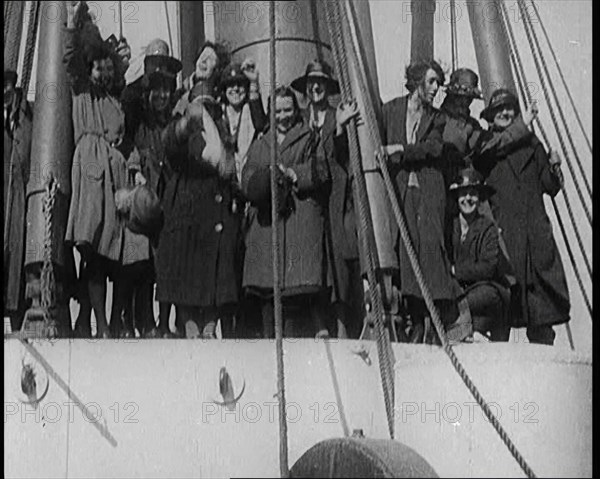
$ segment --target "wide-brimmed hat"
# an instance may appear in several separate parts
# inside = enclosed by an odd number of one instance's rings
[[[502,107],[506,106],[510,106],[514,108],[517,115],[518,115],[520,111],[519,102],[517,96],[508,89],[497,89],[491,96],[488,106],[481,112],[480,117],[484,119],[489,123],[492,122],[496,112]]]
[[[462,189],[470,187],[475,187],[480,193],[480,195],[486,198],[490,196],[495,190],[484,182],[483,176],[471,166],[460,171],[452,184],[450,185],[449,190],[452,195],[457,196]]]
[[[163,211],[159,199],[152,189],[143,185],[139,185],[134,188],[132,194],[131,205],[128,219],[127,217],[126,225],[132,232],[145,235],[150,237],[155,235],[161,230],[164,220]]]
[[[13,70],[5,70],[4,73],[4,83],[5,85],[10,83],[14,86],[16,86],[17,81],[18,77],[17,72]]]
[[[478,75],[470,69],[466,68],[461,68],[456,70],[451,74],[449,82],[446,87],[446,93],[451,94],[465,96],[473,98],[482,99],[482,93],[478,86],[479,80]]]
[[[306,86],[309,78],[320,78],[326,81],[328,92],[331,94],[338,94],[340,91],[339,83],[333,79],[333,73],[331,68],[325,61],[314,60],[308,64],[304,75],[291,82],[291,87],[303,94],[306,94]]]
[[[249,80],[242,70],[241,64],[237,63],[231,63],[222,72],[220,84],[222,89],[225,90],[226,87],[235,84],[244,84],[248,85],[250,83]]]

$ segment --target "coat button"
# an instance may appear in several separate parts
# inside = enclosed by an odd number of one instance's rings
[[[223,196],[221,194],[217,194],[215,197],[215,199],[216,203],[220,204],[223,200]]]
[[[217,223],[215,226],[215,230],[218,234],[219,233],[223,230],[223,224],[221,223]]]

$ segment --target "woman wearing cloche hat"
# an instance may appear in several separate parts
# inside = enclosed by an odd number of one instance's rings
[[[315,135],[319,135],[327,155],[327,162],[331,171],[331,190],[327,212],[329,216],[327,223],[326,240],[329,245],[329,252],[335,265],[331,272],[334,275],[332,301],[334,305],[338,332],[338,337],[358,337],[362,323],[362,283],[358,258],[358,244],[352,196],[349,169],[349,153],[345,126],[353,118],[358,116],[358,109],[356,103],[340,103],[337,109],[332,108],[329,102],[330,96],[340,92],[338,81],[334,79],[331,67],[324,61],[314,60],[307,65],[304,75],[294,80],[291,84],[292,88],[303,94],[308,101],[308,106],[303,112],[304,119]]]

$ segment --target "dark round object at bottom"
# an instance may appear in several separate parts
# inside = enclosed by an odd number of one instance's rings
[[[337,438],[323,441],[315,445],[302,455],[290,470],[290,477],[316,477],[339,478],[351,477],[376,478],[402,478],[439,477],[434,470],[417,452],[397,441],[381,439],[353,438]]]

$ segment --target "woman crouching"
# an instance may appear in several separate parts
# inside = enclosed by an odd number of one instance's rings
[[[284,334],[288,336],[327,335],[326,317],[328,294],[328,272],[324,238],[324,210],[327,204],[330,185],[330,175],[324,153],[317,137],[302,120],[294,92],[288,87],[279,87],[274,91],[276,124],[271,126],[277,129],[278,169],[274,172],[278,177],[278,184],[281,264],[280,277],[283,298]],[[251,203],[243,278],[243,285],[250,294],[258,295],[262,302],[263,333],[265,338],[274,338],[273,311],[273,289],[270,167],[271,137],[268,133],[252,144],[242,176],[242,189]],[[313,324],[303,324],[300,318],[308,312]]]

